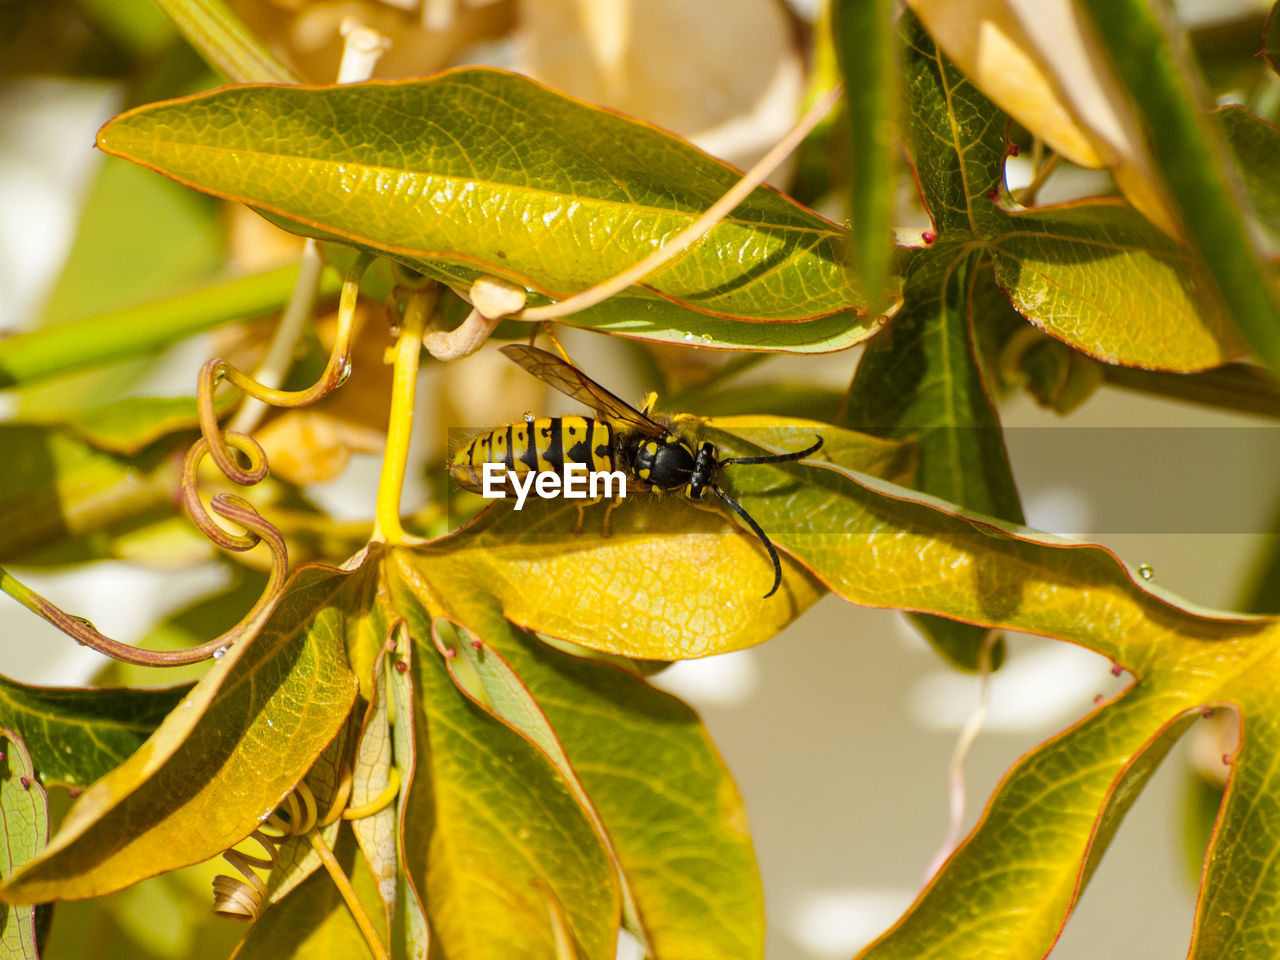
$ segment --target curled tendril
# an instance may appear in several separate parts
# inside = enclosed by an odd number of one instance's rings
[[[322,829],[342,818],[351,793],[353,772],[344,764],[340,781],[333,801],[323,817],[319,816],[317,802],[313,792],[305,782],[300,782],[270,817],[244,841],[257,843],[266,856],[256,856],[234,847],[223,852],[223,858],[243,876],[218,875],[213,879],[214,912],[225,918],[249,922],[257,918],[268,894],[268,887],[257,871],[270,871],[279,860],[279,848],[288,839],[305,835],[316,829]]]
[[[197,409],[202,437],[188,454],[185,474],[190,471],[193,457],[198,461],[199,453],[207,451],[221,472],[233,482],[243,486],[251,486],[265,478],[268,468],[265,454],[259,444],[246,434],[222,431],[218,423],[214,394],[216,385],[235,369],[221,359],[213,358],[203,365],[198,376],[197,387]],[[235,457],[236,450],[242,453],[250,460],[247,466],[242,466]],[[203,526],[207,536],[213,537]]]
[[[212,359],[202,366],[197,385],[197,405],[202,436],[187,453],[181,485],[181,499],[194,522],[212,542],[231,551],[246,551],[263,542],[271,553],[271,570],[266,588],[248,613],[230,630],[199,646],[177,651],[141,650],[102,635],[88,620],[68,614],[0,568],[0,589],[83,645],[118,660],[138,665],[162,667],[188,665],[218,656],[232,641],[262,625],[280,596],[289,564],[284,537],[243,498],[223,493],[213,496],[207,510],[197,494],[197,469],[207,453],[229,480],[246,487],[265,479],[268,470],[267,457],[259,444],[247,434],[219,428],[214,398],[215,389],[223,379],[257,399],[276,406],[294,407],[312,403],[342,384],[349,374],[358,281],[372,258],[361,253],[347,273],[342,290],[336,340],[326,368],[316,384],[304,391],[288,392],[265,387],[221,359]],[[222,528],[209,512],[243,528],[244,534],[234,534]]]
[[[246,839],[259,845],[266,856],[258,856],[233,848],[224,852],[223,857],[244,879],[228,875],[218,875],[213,879],[214,913],[229,919],[249,922],[257,919],[268,893],[267,885],[256,870],[271,870],[279,860],[279,847],[290,838],[304,835],[317,825],[317,812],[314,794],[305,783],[301,783],[286,798],[282,805],[285,815],[278,809]]]
[[[208,539],[227,550],[242,552],[255,547],[261,540],[255,529],[265,522],[249,504],[241,498],[223,494],[216,495],[210,502],[215,512],[227,519],[226,510],[230,501],[238,505],[234,512],[254,515],[262,523],[239,524],[252,532],[242,535],[231,534],[214,521],[204,507],[198,492],[198,467],[206,452],[218,463],[218,458],[214,451],[220,448],[224,451],[238,450],[246,455],[250,461],[247,469],[235,464],[236,476],[227,475],[232,480],[246,486],[259,482],[267,473],[266,455],[255,439],[242,434],[228,433],[219,437],[216,446],[212,446],[204,436],[198,439],[188,451],[182,472],[181,499],[192,520]]]

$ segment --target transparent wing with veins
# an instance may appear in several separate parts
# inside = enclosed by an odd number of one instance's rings
[[[592,408],[604,418],[625,424],[646,435],[665,438],[669,431],[585,375],[575,367],[549,352],[528,345],[509,345],[501,348],[501,352],[532,375],[572,398]]]

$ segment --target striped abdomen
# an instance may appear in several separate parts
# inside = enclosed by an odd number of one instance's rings
[[[485,463],[494,463],[521,476],[532,471],[549,471],[562,474],[565,463],[581,463],[589,473],[615,470],[611,427],[606,422],[579,416],[533,418],[521,423],[497,428],[473,438],[451,457],[448,467],[451,478],[466,490],[483,493],[483,467]],[[504,495],[514,495],[508,484],[503,483]]]

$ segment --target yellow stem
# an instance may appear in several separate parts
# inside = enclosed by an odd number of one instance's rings
[[[379,794],[358,806],[349,806],[342,813],[343,819],[352,820],[362,819],[373,815],[385,808],[394,800],[398,793],[401,785],[398,769],[392,765],[388,772],[388,783]]]
[[[389,960],[389,955],[343,869],[317,829],[312,829],[307,835],[309,841],[330,875],[352,914],[355,921],[371,950],[375,960]]]
[[[269,388],[229,364],[224,364],[221,371],[222,378],[236,386],[251,397],[276,407],[296,407],[308,405],[325,396],[345,379],[349,362],[360,279],[372,259],[369,254],[360,253],[348,271],[341,291],[335,342],[324,371],[314,385],[303,390],[291,391]]]
[[[426,323],[434,308],[438,290],[433,286],[410,294],[399,334],[392,351],[394,369],[391,410],[389,418],[387,442],[378,489],[373,540],[398,545],[421,542],[404,531],[400,518],[400,502],[407,465],[412,430],[419,358]]]

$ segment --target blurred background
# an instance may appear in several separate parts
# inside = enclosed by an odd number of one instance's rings
[[[673,665],[654,681],[698,707],[745,795],[765,884],[772,960],[846,958],[887,927],[918,893],[947,830],[947,770],[958,731],[979,702],[980,680],[949,668],[896,612],[855,608],[829,596],[772,642],[748,651]],[[146,0],[0,0],[0,335],[98,313],[229,270],[257,269],[297,256],[297,246],[242,210],[231,210],[91,149],[96,127],[130,103],[208,86],[208,75]],[[311,80],[336,72],[341,17],[358,14],[393,41],[379,74],[421,74],[455,62],[488,62],[521,70],[587,99],[652,119],[740,166],[749,164],[790,126],[805,88],[816,3],[757,0],[583,4],[546,0],[333,2],[238,0],[236,10]],[[1131,565],[1145,565],[1155,583],[1200,604],[1232,608],[1243,601],[1255,561],[1269,549],[1280,447],[1270,422],[1103,387],[1065,420],[1018,393],[1001,411],[1029,526],[1101,542]],[[1200,721],[1163,765],[1127,818],[1053,955],[1056,960],[1185,952],[1191,928],[1198,869],[1226,730]],[[1013,635],[1005,665],[993,676],[988,720],[966,763],[969,825],[1015,758],[1125,688],[1102,658],[1066,644]],[[60,906],[51,957],[223,957],[241,929],[207,914],[207,870],[193,869],[90,904]],[[114,637],[136,642],[197,599],[240,582],[227,564],[181,563],[167,569],[102,559],[56,570],[47,564],[15,567],[17,576]],[[159,356],[18,393],[0,393],[0,413],[32,415],[123,395],[189,395],[199,363],[227,342],[211,335],[191,339]],[[0,671],[26,683],[93,684],[104,663],[5,598],[0,598]],[[1242,40],[1267,10],[1263,2],[1204,0],[1178,8],[1199,33],[1214,89],[1228,100]],[[500,363],[476,358],[463,384],[433,364],[424,371],[423,401],[475,425],[501,420],[486,398],[511,393]],[[349,444],[339,475],[314,479],[306,494],[340,518],[368,517],[380,461],[367,439]],[[733,387],[792,384],[839,393],[849,382],[857,351],[815,358],[774,358],[735,379]],[[575,331],[562,338],[577,361],[626,397],[650,388],[630,346]],[[1096,174],[1067,170],[1040,197],[1045,202],[1099,189]],[[901,225],[920,229],[924,217],[905,196]],[[813,198],[827,215],[840,218],[839,194]],[[413,495],[427,497],[432,479],[421,477]],[[438,429],[419,446],[439,452]],[[356,424],[376,434],[376,414]],[[1030,172],[1014,160],[1011,181]]]

